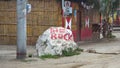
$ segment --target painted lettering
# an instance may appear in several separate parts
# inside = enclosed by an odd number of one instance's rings
[[[57,35],[55,34],[51,34],[51,39],[57,39]]]
[[[58,34],[58,38],[61,39],[63,39],[63,34]]]
[[[59,28],[59,33],[65,33],[65,29],[61,28],[60,30]]]
[[[64,28],[58,28],[60,29],[56,28],[52,28],[51,27],[50,32],[51,39],[55,40],[56,39],[63,39],[67,41],[73,40],[72,37],[73,37],[72,34],[68,33],[67,34]]]
[[[57,27],[56,29],[52,28],[50,28],[50,29],[50,33],[57,33],[58,31]]]
[[[64,39],[68,41],[68,40],[72,40],[72,35],[71,35],[68,33],[64,35]]]

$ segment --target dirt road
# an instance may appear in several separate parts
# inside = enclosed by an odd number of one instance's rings
[[[105,40],[101,42],[94,43],[90,43],[82,45],[80,45],[81,48],[86,49],[92,48],[96,50],[98,52],[105,53],[107,53],[105,52],[110,53],[110,54],[102,54],[90,53],[84,52],[79,55],[77,55],[69,57],[64,57],[57,59],[49,59],[43,60],[39,58],[36,57],[28,58],[27,59],[22,61],[18,60],[16,60],[16,46],[12,46],[8,45],[0,46],[0,68],[120,68],[120,54],[118,52],[120,52],[120,39],[118,39],[116,40],[111,41]],[[35,53],[35,47],[31,46],[28,46],[27,48],[28,54]],[[110,52],[114,53],[118,53],[119,54],[111,54],[112,53]]]

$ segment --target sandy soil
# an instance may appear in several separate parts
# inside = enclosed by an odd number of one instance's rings
[[[0,46],[0,68],[120,68],[120,54],[114,55],[116,54],[101,54],[91,53],[83,52],[79,55],[77,55],[69,57],[64,57],[57,59],[49,59],[43,60],[39,58],[35,57],[30,58],[26,58],[26,60],[16,60],[16,46],[6,45],[2,46],[1,44]],[[79,46],[84,49],[94,48],[96,51],[101,52],[116,52],[120,51],[120,47],[119,49],[120,43],[120,39],[118,39],[114,41],[105,41],[94,43],[90,43],[89,45],[89,43],[81,45]],[[35,54],[35,47],[33,46],[29,46],[27,47],[27,51],[28,53],[26,54]]]

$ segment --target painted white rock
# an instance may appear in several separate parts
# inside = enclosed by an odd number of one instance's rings
[[[66,49],[67,51],[68,48],[72,48],[73,50],[77,48],[77,46],[75,42],[74,41],[72,31],[68,29],[66,29],[62,27],[52,27],[48,29],[41,35],[39,37],[36,44],[36,48],[38,56],[45,55],[45,54],[58,55],[62,55],[62,51]]]

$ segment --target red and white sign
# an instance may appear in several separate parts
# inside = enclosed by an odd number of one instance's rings
[[[70,29],[71,30],[72,18],[68,17],[66,17],[65,22],[65,27],[66,29]]]
[[[69,1],[65,1],[65,7],[71,7],[71,2]]]
[[[85,27],[88,27],[89,29],[89,19],[88,15],[85,19]]]
[[[72,5],[70,1],[65,1],[63,9],[64,15],[65,16],[66,16],[72,13]]]

